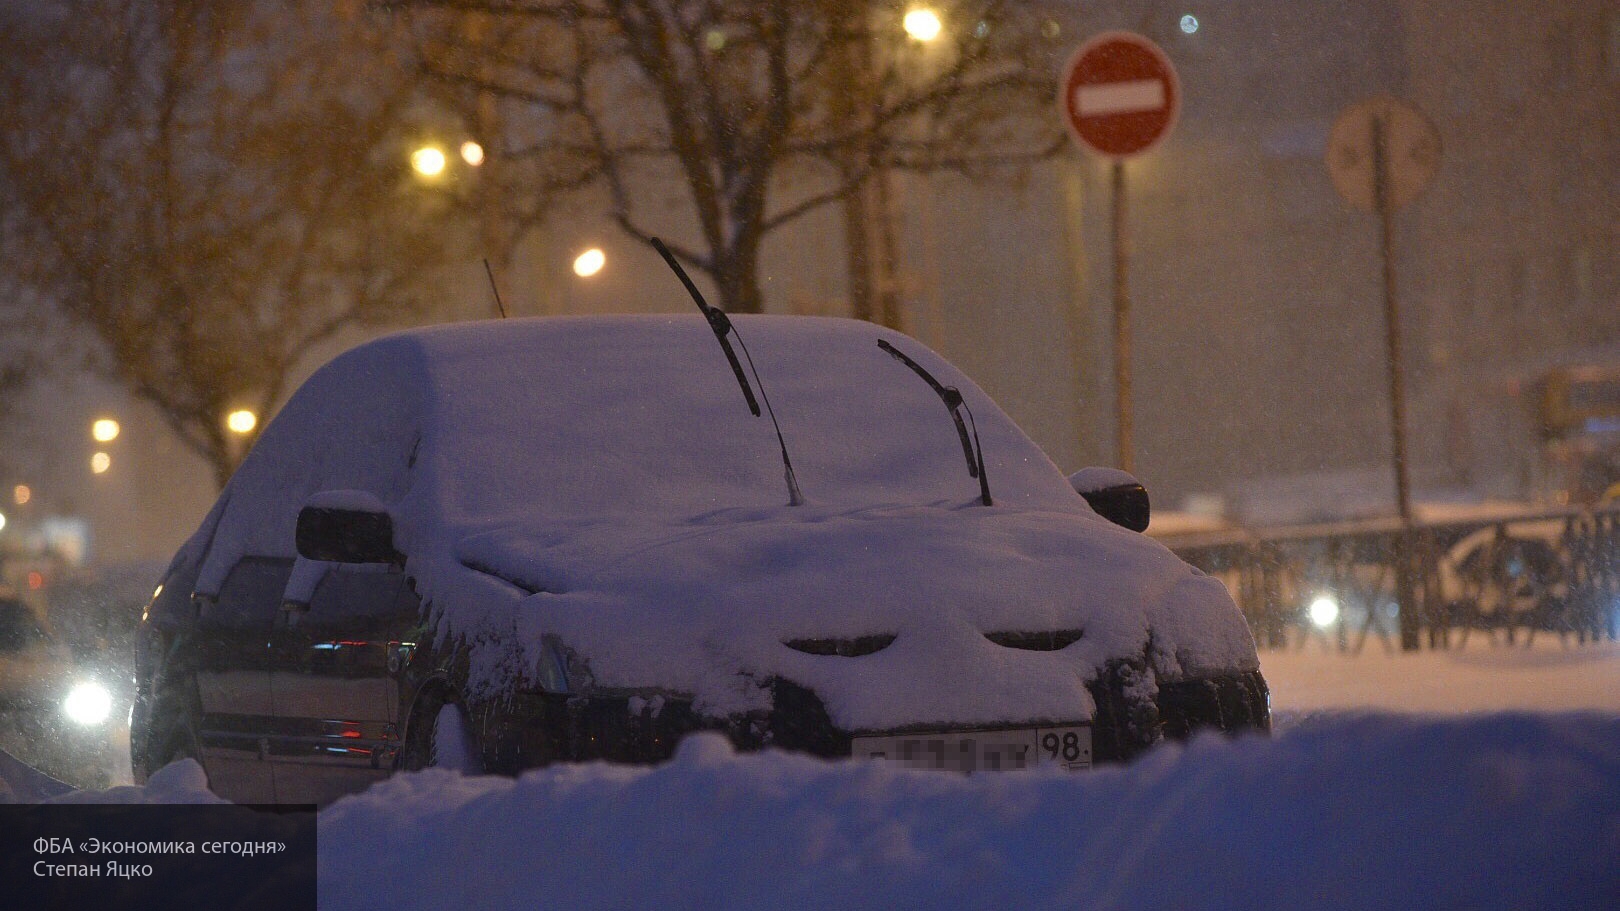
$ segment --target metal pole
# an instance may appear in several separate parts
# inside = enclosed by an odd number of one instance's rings
[[[1374,198],[1380,225],[1382,267],[1392,433],[1392,454],[1398,511],[1401,521],[1401,531],[1396,541],[1395,560],[1395,580],[1402,650],[1417,650],[1420,646],[1420,617],[1416,601],[1412,562],[1413,550],[1412,519],[1405,428],[1405,399],[1400,338],[1400,322],[1392,244],[1392,202],[1390,198],[1386,123],[1383,115],[1375,113],[1371,120],[1374,161]]]
[[[1112,162],[1112,236],[1114,279],[1114,363],[1117,429],[1116,444],[1116,462],[1119,469],[1134,473],[1133,444],[1133,414],[1132,410],[1130,302],[1127,275],[1129,254],[1126,229],[1125,161],[1117,159]]]
[[[1063,159],[1059,164],[1064,204],[1063,237],[1069,268],[1069,305],[1066,309],[1073,402],[1074,440],[1077,445],[1076,456],[1079,464],[1104,464],[1107,456],[1094,429],[1103,426],[1106,420],[1106,407],[1091,393],[1102,385],[1099,357],[1103,349],[1100,332],[1093,331],[1100,323],[1093,311],[1093,302],[1087,291],[1087,267],[1084,239],[1085,192],[1083,162],[1076,159]]]

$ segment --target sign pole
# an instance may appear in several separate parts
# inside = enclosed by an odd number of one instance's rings
[[[1127,221],[1126,159],[1152,150],[1169,134],[1179,110],[1181,90],[1173,64],[1160,48],[1142,35],[1118,31],[1101,33],[1082,44],[1071,57],[1061,76],[1060,111],[1074,139],[1083,147],[1110,162],[1112,190],[1113,344],[1116,430],[1116,467],[1134,474],[1134,424],[1131,365],[1132,343],[1128,274],[1130,255]]]
[[[1116,398],[1116,465],[1125,472],[1134,473],[1133,409],[1132,404],[1130,299],[1128,281],[1129,249],[1128,245],[1125,164],[1123,158],[1112,161],[1112,215],[1114,362],[1114,374]]]
[[[1394,593],[1399,613],[1399,631],[1402,650],[1418,650],[1424,618],[1418,599],[1416,565],[1417,541],[1413,525],[1406,429],[1406,402],[1402,367],[1401,328],[1393,246],[1393,213],[1414,198],[1434,175],[1440,160],[1440,138],[1432,123],[1416,108],[1391,96],[1379,95],[1350,106],[1341,113],[1331,129],[1325,159],[1336,190],[1354,207],[1372,211],[1378,219],[1381,262],[1392,441],[1391,455],[1400,528],[1394,544]],[[1439,630],[1430,627],[1431,645],[1444,642]]]
[[[1386,119],[1382,114],[1375,114],[1370,120],[1374,181],[1374,200],[1379,222],[1392,438],[1392,461],[1398,512],[1401,525],[1395,548],[1395,582],[1402,650],[1419,650],[1420,619],[1417,607],[1412,560],[1414,549],[1406,434],[1405,399],[1402,364],[1400,313],[1396,288],[1395,264],[1392,245],[1392,224],[1393,206],[1391,202]]]

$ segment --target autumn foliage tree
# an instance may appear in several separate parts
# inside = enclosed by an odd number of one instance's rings
[[[228,410],[245,407],[267,416],[280,403],[305,356],[348,329],[407,321],[426,307],[434,265],[445,261],[456,233],[426,209],[434,200],[410,187],[403,136],[416,101],[414,67],[401,52],[402,42],[360,4],[314,0],[49,0],[0,10],[0,200],[0,268],[37,298],[51,301],[94,342],[93,366],[157,409],[174,433],[210,464],[222,485],[243,448],[222,425]]]

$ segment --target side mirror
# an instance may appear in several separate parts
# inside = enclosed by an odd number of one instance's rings
[[[341,563],[402,563],[404,557],[394,548],[391,518],[383,504],[370,494],[358,491],[327,491],[312,496],[298,514],[295,538],[297,553],[305,559]]]
[[[1145,488],[1133,475],[1117,469],[1098,467],[1084,468],[1069,476],[1070,485],[1088,504],[1097,513],[1115,524],[1136,532],[1145,532],[1150,522],[1150,500]]]

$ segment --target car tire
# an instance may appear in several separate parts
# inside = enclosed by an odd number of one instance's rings
[[[419,697],[408,729],[398,768],[403,771],[415,771],[428,768],[443,768],[469,775],[481,774],[483,770],[481,753],[465,708],[453,694],[441,688],[433,688]]]

